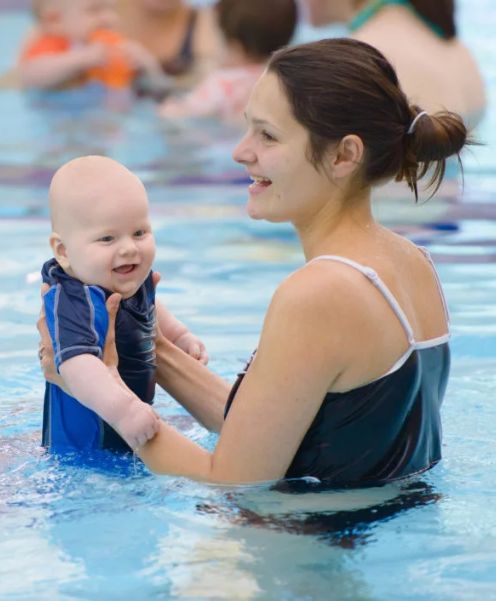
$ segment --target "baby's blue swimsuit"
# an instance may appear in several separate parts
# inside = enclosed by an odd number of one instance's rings
[[[108,323],[108,314],[104,303],[112,292],[96,285],[86,285],[65,273],[54,258],[43,265],[42,273],[43,281],[51,286],[44,298],[47,324],[51,336],[57,370],[63,362],[75,356],[87,353],[102,358]],[[155,384],[155,292],[151,273],[133,297],[122,299],[116,320],[116,345],[119,358],[118,370],[125,383],[141,400],[149,404],[153,403]],[[118,434],[95,413],[53,384],[46,383],[44,405],[42,444],[55,452],[101,449],[108,449],[118,452],[130,452],[130,448]]]

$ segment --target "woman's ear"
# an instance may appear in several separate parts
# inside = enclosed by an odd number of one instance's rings
[[[49,239],[50,244],[54,256],[57,261],[64,270],[70,268],[70,263],[67,254],[66,248],[63,242],[60,237],[56,232],[52,232]]]
[[[364,154],[364,147],[363,142],[359,136],[351,134],[341,139],[339,143],[333,148],[331,160],[331,170],[334,178],[338,179],[347,177],[354,174],[361,166]]]

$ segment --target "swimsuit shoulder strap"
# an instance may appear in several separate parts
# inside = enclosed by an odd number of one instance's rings
[[[382,280],[374,269],[356,262],[350,259],[336,255],[321,255],[310,260],[308,264],[318,261],[323,260],[333,261],[347,265],[355,269],[364,275],[379,291],[383,296],[398,319],[404,330],[410,346],[415,345],[415,340],[412,328],[406,315],[390,290]]]
[[[432,258],[429,252],[425,247],[421,246],[417,247],[428,261],[431,267],[437,286],[441,299],[443,306],[446,322],[448,326],[448,331],[450,328],[450,316],[448,308],[446,299],[441,285],[440,279],[435,266],[433,262]]]
[[[193,56],[193,39],[195,30],[195,26],[197,21],[198,13],[196,9],[192,9],[190,15],[186,32],[183,42],[179,51],[178,55],[181,59],[191,61]]]

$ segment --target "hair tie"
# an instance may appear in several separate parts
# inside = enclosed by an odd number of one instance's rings
[[[413,134],[415,130],[415,127],[420,118],[424,116],[424,115],[428,115],[427,111],[420,111],[422,112],[418,113],[411,123],[406,133],[409,135]]]

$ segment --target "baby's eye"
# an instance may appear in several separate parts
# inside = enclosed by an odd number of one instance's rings
[[[147,233],[145,229],[135,230],[134,235],[136,237],[142,237]]]
[[[108,236],[103,236],[98,239],[97,241],[100,242],[109,243],[113,241],[114,239],[114,237],[110,235],[106,235]]]

